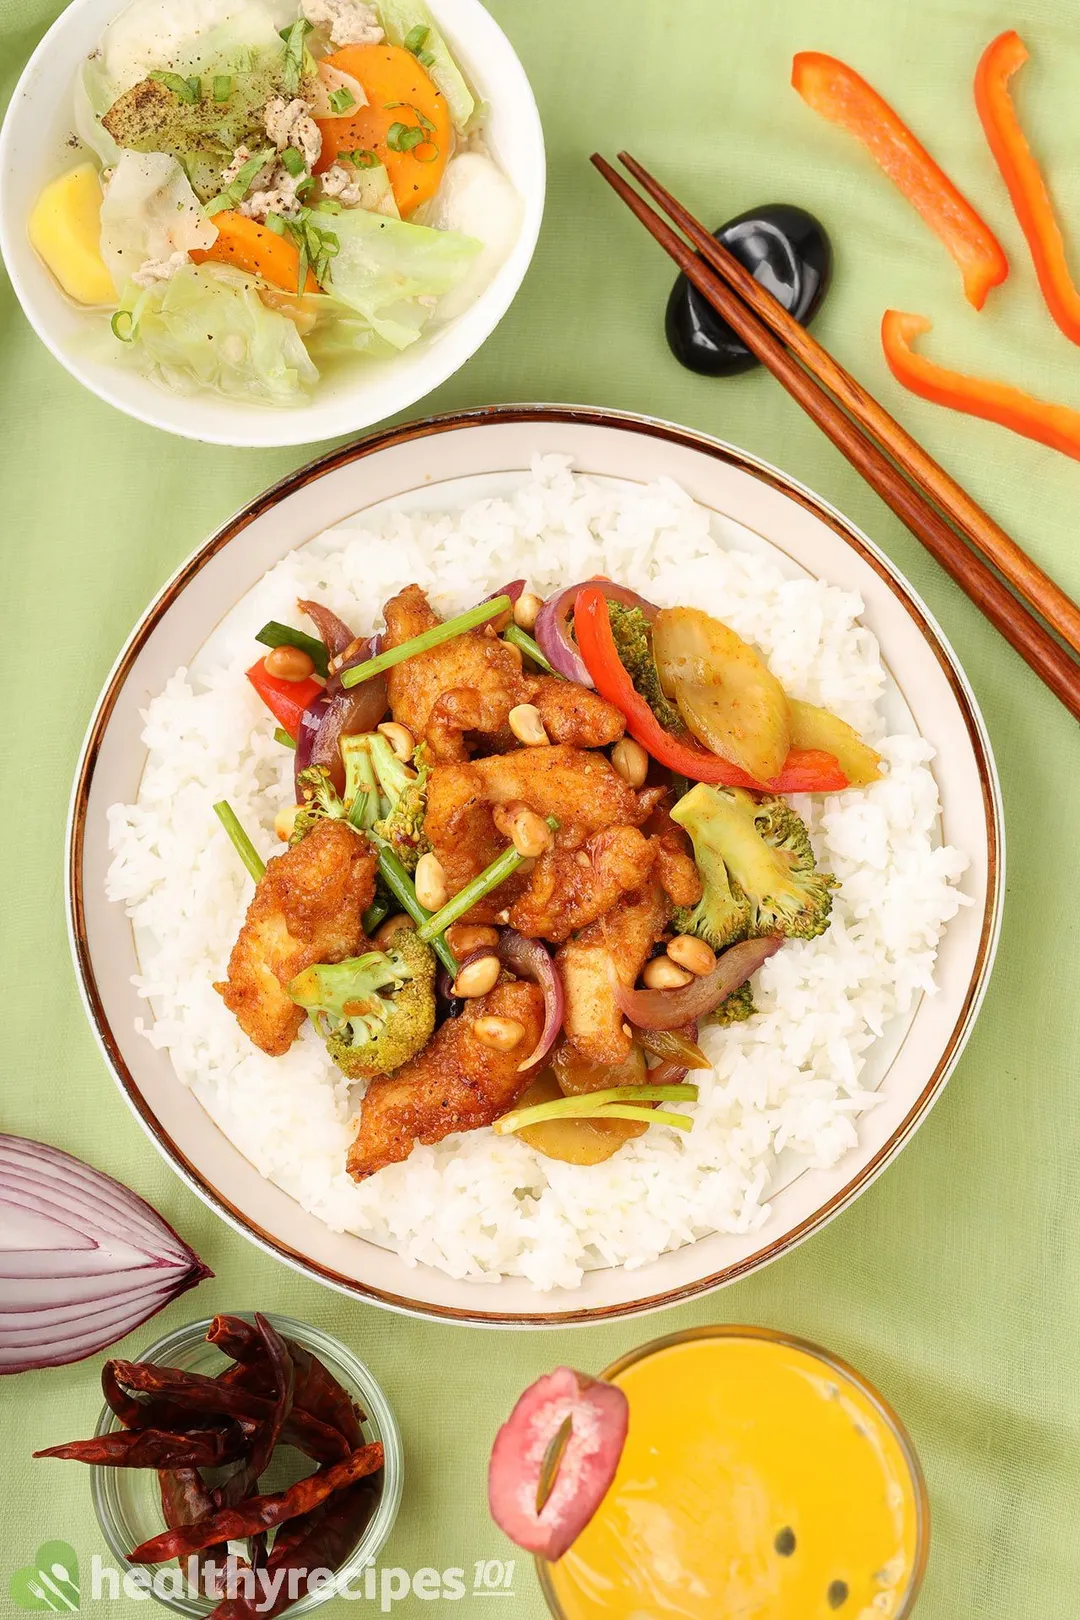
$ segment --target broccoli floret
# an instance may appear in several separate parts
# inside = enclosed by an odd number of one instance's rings
[[[706,888],[700,908],[709,926],[725,925],[731,915],[728,899],[746,904],[747,916],[745,933],[756,937],[777,932],[792,938],[814,938],[828,928],[835,877],[817,871],[808,831],[784,799],[770,795],[758,801],[745,790],[697,785],[672,808],[671,817],[688,831],[694,843],[695,858]],[[710,896],[718,897],[715,917],[709,907]]]
[[[337,964],[315,964],[293,979],[288,987],[291,999],[309,1012],[326,1041],[328,1055],[348,1078],[354,1081],[391,1073],[420,1052],[430,1039],[435,1023],[435,959],[431,949],[410,930],[400,930],[387,951],[373,951]]]
[[[723,1028],[744,1021],[756,1012],[751,985],[748,981],[731,993],[707,1018],[706,1022]]]
[[[309,833],[320,819],[346,820],[345,805],[335,789],[328,769],[324,766],[313,766],[301,773],[297,780],[303,799],[302,805],[295,818],[289,841],[291,846],[296,844]]]
[[[608,606],[612,631],[618,656],[639,695],[645,699],[661,726],[675,736],[686,736],[687,729],[675,705],[664,695],[653,656],[648,622],[641,608],[630,608],[610,600]]]
[[[401,771],[400,789],[388,813],[375,824],[374,831],[389,844],[410,873],[414,872],[421,856],[433,847],[423,831],[423,822],[426,811],[427,785],[430,769],[422,743],[414,755],[415,775],[410,776],[395,756],[390,755]]]

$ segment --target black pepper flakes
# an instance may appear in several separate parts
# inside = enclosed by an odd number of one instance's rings
[[[843,1606],[849,1595],[849,1586],[842,1580],[835,1580],[830,1585],[827,1591],[827,1600],[830,1607],[835,1610]]]
[[[791,1527],[787,1526],[778,1531],[774,1540],[775,1551],[782,1557],[791,1557],[796,1547],[796,1537]]]

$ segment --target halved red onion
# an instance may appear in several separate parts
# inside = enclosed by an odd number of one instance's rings
[[[66,1153],[28,1139],[0,1134],[0,1341],[0,1374],[69,1363],[93,1354],[120,1339],[185,1290],[214,1275],[174,1231],[144,1200],[119,1183]]]
[[[562,1556],[593,1517],[615,1476],[628,1431],[629,1403],[620,1388],[561,1366],[526,1389],[496,1436],[489,1463],[488,1492],[491,1517],[516,1545],[553,1562]],[[569,1427],[550,1487],[546,1490],[549,1453]]]
[[[761,938],[742,941],[722,953],[713,971],[678,989],[668,990],[631,989],[624,986],[612,972],[614,994],[620,1009],[635,1026],[648,1029],[673,1029],[704,1017],[749,979],[785,942],[782,935],[771,935]]]
[[[659,610],[636,592],[606,579],[592,579],[563,589],[549,597],[541,607],[534,626],[534,637],[557,674],[591,689],[593,682],[584,663],[570,638],[568,622],[579,592],[587,585],[601,583],[606,598],[617,601],[626,606],[640,608],[651,623]]]
[[[540,1038],[532,1053],[518,1065],[518,1072],[522,1073],[539,1065],[546,1057],[562,1029],[565,1007],[563,986],[553,960],[542,941],[525,937],[512,929],[505,929],[501,934],[497,952],[504,964],[519,976],[537,984],[544,994],[545,1018]]]

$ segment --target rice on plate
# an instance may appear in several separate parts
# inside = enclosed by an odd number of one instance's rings
[[[188,669],[179,669],[145,711],[147,759],[137,803],[111,807],[108,897],[127,905],[143,973],[134,982],[154,1014],[141,1028],[225,1134],[259,1170],[335,1231],[348,1231],[463,1280],[522,1275],[537,1289],[573,1288],[595,1266],[640,1266],[710,1233],[749,1233],[768,1219],[770,1191],[802,1165],[828,1169],[857,1143],[858,1117],[878,1100],[860,1081],[869,1049],[933,985],[937,943],[965,898],[958,888],[967,857],[936,840],[940,807],[928,743],[911,734],[887,735],[880,702],[887,678],[857,594],[814,579],[788,577],[767,557],[718,546],[706,511],[669,480],[638,488],[574,474],[567,457],[547,456],[504,498],[479,500],[462,511],[359,514],[288,555],[229,613]],[[871,741],[884,760],[885,776],[868,788],[792,800],[811,833],[816,856],[838,878],[829,930],[814,940],[791,940],[755,977],[755,1016],[725,1028],[702,1027],[700,1040],[715,1068],[694,1074],[701,1090],[690,1133],[651,1130],[588,1171],[543,1156],[517,1138],[481,1130],[455,1135],[355,1184],[344,1168],[361,1091],[334,1068],[309,1025],[284,1057],[269,1058],[250,1044],[215,991],[250,898],[250,881],[215,818],[213,804],[226,797],[264,856],[275,853],[274,816],[294,799],[292,756],[274,740],[274,723],[245,677],[254,633],[268,620],[294,617],[297,597],[317,597],[365,634],[384,600],[410,581],[422,586],[440,613],[466,609],[519,573],[539,595],[602,571],[663,606],[698,602],[759,648],[790,696],[829,708]]]

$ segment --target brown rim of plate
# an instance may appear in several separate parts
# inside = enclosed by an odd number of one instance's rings
[[[766,462],[710,436],[659,419],[588,406],[525,404],[481,407],[432,417],[377,431],[311,461],[255,497],[188,557],[151,603],[121,651],[91,717],[74,781],[67,835],[66,889],[75,968],[95,1032],[125,1097],[159,1150],[188,1185],[228,1223],[291,1266],[349,1295],[412,1314],[466,1324],[513,1327],[572,1326],[638,1315],[680,1304],[746,1276],[796,1247],[853,1201],[900,1150],[944,1087],[969,1035],[989,977],[1000,921],[1004,858],[1002,814],[996,772],[981,717],[957,661],[919,599],[882,552],[824,500]],[[797,502],[837,533],[890,588],[921,632],[946,677],[962,713],[979,770],[985,817],[988,855],[987,896],[975,965],[959,1015],[932,1075],[899,1126],[869,1162],[824,1205],[784,1235],[744,1259],[702,1279],[633,1302],[575,1310],[512,1314],[431,1304],[371,1287],[311,1259],[261,1228],[206,1181],[164,1129],[149,1108],[123,1058],[104,1009],[86,938],[82,866],[86,809],[98,753],[115,704],[134,662],[152,631],[204,565],[267,510],[328,473],[387,448],[478,425],[532,422],[583,424],[645,435],[701,452],[744,471]]]

